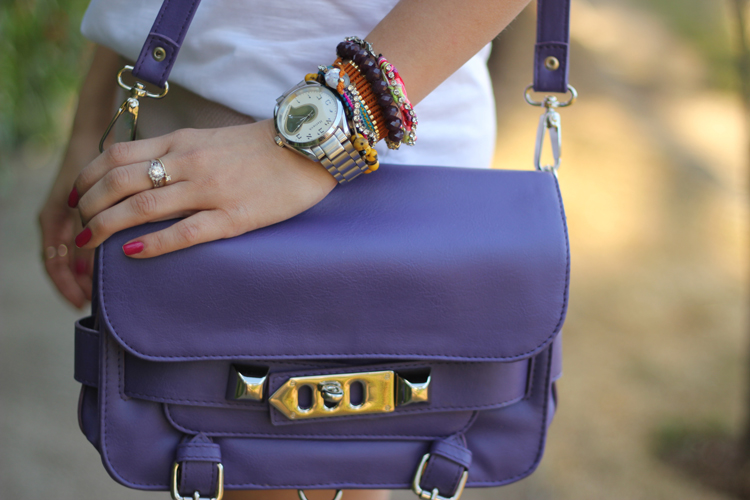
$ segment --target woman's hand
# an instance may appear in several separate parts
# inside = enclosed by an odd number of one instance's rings
[[[213,129],[183,129],[161,137],[113,145],[84,168],[75,181],[71,197],[75,199],[85,226],[75,239],[78,248],[93,249],[117,231],[148,222],[188,216],[166,229],[142,236],[123,245],[124,254],[138,258],[153,257],[204,242],[231,237],[288,219],[317,204],[337,185],[336,180],[319,164],[286,149],[280,148],[274,142],[275,131],[271,119],[246,125]],[[171,180],[166,186],[154,188],[147,172],[151,159],[161,158]]]
[[[93,252],[89,250],[76,248],[74,244],[74,235],[82,228],[78,212],[68,207],[67,190],[71,182],[58,179],[55,183],[38,217],[42,235],[42,246],[45,269],[58,290],[71,304],[80,309],[85,305],[86,301],[91,299],[92,281],[91,277]]]

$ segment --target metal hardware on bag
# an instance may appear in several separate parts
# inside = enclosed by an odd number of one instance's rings
[[[179,494],[178,487],[178,479],[180,466],[179,463],[175,462],[172,469],[171,494],[173,500],[199,500],[222,500],[224,492],[224,472],[222,463],[216,463],[218,474],[216,496],[209,499],[205,497],[201,497],[198,491],[194,492],[193,497],[183,497]]]
[[[533,106],[541,107],[545,106],[545,101],[534,101],[530,95],[533,90],[533,84],[530,84],[525,88],[524,93],[524,97],[527,103]],[[570,92],[571,96],[569,100],[563,103],[558,103],[557,107],[562,108],[570,106],[575,103],[578,97],[578,94],[575,88],[568,84],[567,89]]]
[[[395,374],[392,370],[371,372],[295,377],[289,379],[270,396],[269,401],[272,405],[289,419],[301,419],[394,412],[395,406]],[[312,402],[310,408],[301,408],[299,404],[299,390],[304,387],[309,387],[312,391]],[[351,402],[351,386],[356,383],[361,384],[363,393],[361,402],[357,404]],[[336,383],[342,392],[340,399],[337,394]]]
[[[417,403],[424,403],[429,402],[429,390],[431,379],[429,374],[424,382],[413,382],[408,380],[401,375],[397,375],[397,404],[400,406]]]
[[[560,63],[558,59],[554,56],[550,56],[545,59],[544,64],[545,68],[551,71],[555,71],[560,68]]]
[[[308,500],[303,490],[298,488],[297,493],[298,491],[298,496],[300,500]],[[341,500],[343,493],[343,491],[339,489],[340,490],[336,490],[335,497],[331,500]]]
[[[166,52],[164,48],[159,46],[153,50],[152,54],[153,58],[157,61],[163,61],[166,57]]]
[[[264,396],[264,387],[267,379],[268,369],[264,369],[265,373],[256,368],[248,367],[243,367],[231,365],[230,376],[228,390],[228,399],[262,401]]]
[[[325,382],[318,383],[318,388],[324,400],[329,403],[337,404],[341,402],[344,396],[344,392],[340,382],[338,381],[329,381]]]
[[[160,94],[155,94],[147,91],[142,83],[138,82],[133,86],[126,85],[122,80],[122,76],[125,71],[133,71],[133,66],[126,65],[117,73],[117,82],[120,87],[130,92],[130,96],[124,100],[107,127],[99,143],[99,150],[101,154],[104,149],[104,143],[118,119],[124,114],[128,117],[129,121],[128,125],[130,129],[129,140],[134,140],[136,135],[138,116],[140,105],[139,98],[146,97],[157,99],[163,98],[168,93],[169,85],[165,81],[165,85]]]
[[[545,100],[545,106],[546,110],[540,118],[538,127],[535,147],[534,162],[535,168],[538,170],[551,172],[556,175],[561,163],[561,122],[559,113],[555,109],[558,104],[557,99],[553,96],[548,96]],[[541,165],[541,157],[545,136],[549,134],[554,164],[550,165]]]
[[[572,86],[568,85],[568,89],[571,93],[571,97],[566,103],[560,103],[555,96],[546,96],[542,102],[538,102],[531,99],[530,95],[533,85],[530,85],[525,88],[524,96],[527,102],[534,106],[543,106],[545,111],[540,118],[536,138],[534,158],[534,165],[537,170],[551,172],[556,176],[561,163],[561,119],[559,114],[556,109],[572,105],[576,100],[578,95],[576,90]],[[554,163],[551,165],[541,165],[541,158],[545,136],[549,134]]]
[[[416,495],[425,500],[457,500],[461,497],[467,481],[468,475],[468,470],[464,470],[455,493],[451,498],[440,496],[437,488],[435,488],[430,492],[425,491],[420,485],[423,474],[431,454],[427,453],[423,457],[416,471],[412,484],[412,489]]]

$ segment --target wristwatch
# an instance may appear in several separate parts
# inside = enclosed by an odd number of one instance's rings
[[[274,111],[274,122],[277,134],[275,140],[277,145],[288,148],[316,162],[321,162],[339,183],[351,181],[369,168],[364,159],[354,147],[350,139],[350,131],[343,105],[334,92],[325,86],[315,81],[302,81],[277,99]]]

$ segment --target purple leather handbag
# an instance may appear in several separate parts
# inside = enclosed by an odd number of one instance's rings
[[[373,176],[333,190],[320,204],[290,220],[234,238],[204,244],[152,259],[127,259],[119,247],[128,240],[172,223],[168,221],[132,228],[114,235],[97,249],[92,315],[75,323],[75,377],[82,385],[79,412],[81,428],[115,480],[134,489],[171,490],[173,498],[220,498],[224,489],[411,488],[425,500],[457,499],[465,487],[498,486],[522,479],[539,464],[556,403],[555,382],[561,371],[560,331],[566,314],[570,262],[564,210],[556,176],[550,171],[512,171],[385,165]],[[167,0],[133,70],[135,77],[163,86],[197,4],[191,0]],[[568,0],[541,0],[534,89],[555,92],[567,90]],[[547,106],[542,128],[550,130],[549,114],[554,106]],[[156,61],[159,46],[167,56]]]

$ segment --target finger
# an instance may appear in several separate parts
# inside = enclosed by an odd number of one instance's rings
[[[195,206],[195,202],[190,195],[190,185],[184,182],[159,188],[142,191],[126,199],[112,207],[97,214],[86,226],[76,238],[76,245],[80,248],[93,249],[113,234],[124,229],[161,219],[166,219],[177,215],[191,208],[202,208]]]
[[[124,199],[137,193],[154,188],[153,182],[148,174],[151,167],[151,160],[113,168],[94,184],[80,199],[78,206],[83,223],[88,223],[94,216]],[[164,167],[170,178],[169,183],[175,183],[184,179],[181,175],[182,171],[176,161],[170,161],[170,156],[166,155],[162,160]],[[170,165],[167,171],[166,164]]]
[[[48,274],[58,290],[71,304],[80,309],[85,305],[86,301],[85,293],[76,281],[70,269],[67,256],[62,258],[60,255],[45,260],[45,267]]]
[[[193,246],[197,244],[233,236],[229,220],[224,211],[220,210],[204,210],[178,222],[167,228],[156,232],[144,235],[123,245],[123,250],[126,255],[137,258],[150,258]]]
[[[171,145],[174,134],[170,134],[154,138],[126,142],[120,142],[112,145],[85,167],[81,171],[75,181],[69,202],[75,206],[74,201],[78,201],[84,194],[112,169],[123,166],[161,157],[167,153]]]
[[[87,300],[91,301],[92,289],[93,265],[94,255],[94,251],[86,249],[73,248],[73,257],[71,260],[71,268],[76,282],[83,292]]]
[[[67,243],[73,232],[73,220],[68,216],[50,221],[45,218],[40,220],[42,232],[42,242],[44,251],[51,247],[54,251],[44,257],[44,265],[46,271],[56,288],[66,300],[79,309],[85,305],[85,294],[77,283],[69,266],[71,244]]]

